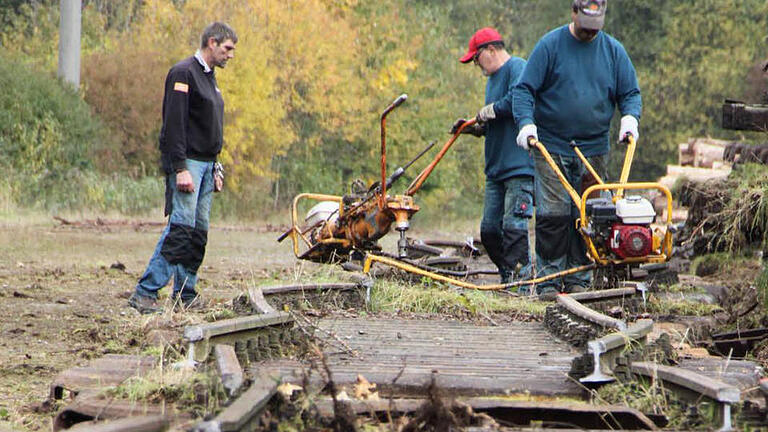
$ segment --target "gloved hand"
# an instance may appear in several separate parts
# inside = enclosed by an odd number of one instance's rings
[[[619,137],[619,142],[628,142],[627,135],[631,133],[636,142],[639,138],[638,125],[638,120],[634,116],[626,115],[621,118]]]
[[[485,135],[485,130],[483,126],[475,122],[472,126],[466,127],[462,130],[462,134],[468,134],[472,135],[476,137],[481,137]],[[459,129],[467,120],[465,119],[458,119],[453,125],[450,131],[451,134],[455,134]]]
[[[529,124],[524,126],[520,129],[519,133],[516,139],[517,145],[525,150],[529,150],[529,145],[528,143],[529,137],[533,137],[534,139],[538,140],[537,129],[534,124]]]
[[[496,115],[492,104],[488,104],[479,110],[477,114],[476,118],[478,122],[486,122],[489,120],[495,119]]]

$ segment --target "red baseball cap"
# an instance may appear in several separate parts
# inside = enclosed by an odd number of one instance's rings
[[[471,62],[479,49],[493,42],[503,42],[503,38],[501,36],[495,29],[488,27],[479,30],[470,38],[467,52],[464,56],[460,58],[460,62],[465,63]]]

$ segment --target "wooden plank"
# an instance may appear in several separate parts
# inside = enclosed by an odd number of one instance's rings
[[[217,344],[214,348],[216,362],[220,373],[222,384],[230,396],[234,395],[239,390],[243,383],[243,371],[237,358],[234,348],[230,345]]]
[[[714,162],[722,162],[726,145],[730,142],[719,140],[713,140],[704,138],[700,138],[693,141],[692,150],[694,155],[693,166],[698,167],[713,168]]]
[[[460,403],[470,406],[477,413],[486,413],[497,419],[505,419],[505,423],[528,424],[532,421],[560,420],[567,418],[569,423],[575,426],[590,427],[609,426],[615,429],[657,430],[655,424],[638,410],[616,405],[593,405],[582,403],[551,401],[515,401],[499,399],[470,398],[456,400]],[[349,406],[354,414],[359,415],[371,414],[384,416],[388,413],[394,415],[410,414],[416,411],[426,402],[422,399],[393,399],[392,401],[380,399],[378,400],[350,400]],[[320,416],[333,417],[333,404],[331,399],[323,399],[316,402]],[[605,422],[606,417],[613,420]]]
[[[762,131],[768,130],[768,106],[755,104],[747,104],[737,101],[726,101],[722,107],[722,127],[725,129],[739,130]]]
[[[107,420],[141,416],[171,416],[185,419],[187,415],[169,413],[167,408],[157,405],[125,400],[116,400],[112,398],[106,398],[97,391],[85,391],[78,395],[72,403],[61,410],[54,419],[53,426],[54,432],[69,428],[77,423],[89,420]]]
[[[263,287],[261,290],[264,296],[268,295],[283,294],[295,292],[332,290],[343,291],[357,289],[360,285],[356,283],[326,283],[322,284],[304,284],[290,285]]]
[[[167,430],[170,424],[169,420],[160,414],[155,416],[143,416],[126,418],[107,422],[99,422],[95,423],[87,422],[79,423],[68,429],[68,431],[106,432],[161,432]]]
[[[248,389],[229,406],[222,411],[214,420],[218,424],[220,432],[240,431],[258,415],[277,391],[278,382],[264,375],[257,377]]]
[[[437,371],[438,384],[454,394],[475,395],[522,393],[528,392],[541,395],[579,395],[582,390],[567,377],[572,360],[578,353],[568,345],[553,338],[541,323],[514,323],[498,326],[482,326],[455,321],[406,320],[390,319],[345,319],[322,319],[317,325],[341,340],[357,353],[357,357],[346,351],[330,349],[326,354],[334,381],[340,385],[354,383],[359,373],[383,389],[390,388],[401,394],[423,394],[433,372]],[[291,376],[288,380],[299,384],[302,377],[292,375],[298,370],[306,370],[307,366],[292,360],[273,360],[258,366],[278,369],[280,373]],[[339,346],[329,339],[329,346]],[[323,385],[319,379],[313,383]],[[400,372],[400,377],[392,384]]]
[[[74,393],[78,393],[85,390],[99,389],[103,387],[118,385],[128,378],[145,374],[155,367],[157,360],[151,356],[142,356],[109,354],[101,358],[92,360],[85,366],[68,369],[58,374],[54,379],[50,387],[50,395],[52,399],[62,399],[64,390],[68,390]]]
[[[727,177],[731,170],[730,166],[718,169],[673,165],[667,165],[667,176],[682,177],[686,177],[692,180],[703,180]]]

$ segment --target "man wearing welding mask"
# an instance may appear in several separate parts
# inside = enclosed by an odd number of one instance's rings
[[[468,50],[460,60],[463,64],[474,62],[487,78],[485,101],[485,106],[478,112],[475,124],[466,128],[461,132],[485,137],[485,169],[486,179],[483,216],[481,224],[481,240],[491,259],[498,268],[502,283],[511,283],[517,269],[516,279],[526,278],[530,275],[528,229],[528,223],[533,214],[533,165],[529,154],[514,144],[518,129],[512,114],[512,91],[525,65],[525,59],[508,55],[501,35],[493,28],[484,28],[477,31],[470,40]],[[465,120],[459,118],[450,132],[455,133]]]
[[[634,67],[623,45],[602,30],[607,9],[607,0],[571,0],[572,4],[572,22],[548,33],[537,43],[529,58],[520,80],[513,90],[513,113],[520,127],[516,142],[520,148],[528,150],[530,137],[539,140],[547,149],[572,186],[578,191],[583,190],[582,180],[587,171],[569,144],[575,142],[602,178],[606,175],[611,120],[617,107],[621,115],[619,139],[623,142],[629,134],[638,139],[638,125],[642,108],[641,96]],[[578,210],[555,174],[538,151],[532,150],[535,172],[537,277],[547,275],[588,264],[585,245],[575,226]],[[591,287],[591,272],[579,272],[537,285],[537,292],[542,299],[553,298],[558,291],[577,292]]]

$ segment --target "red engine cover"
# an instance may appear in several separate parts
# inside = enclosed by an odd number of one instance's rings
[[[641,257],[649,255],[652,251],[652,232],[650,228],[646,226],[636,225],[613,224],[612,229],[612,234],[609,244],[610,249],[620,258]]]

